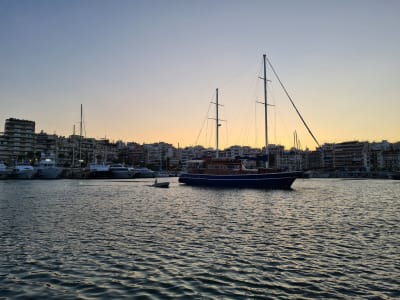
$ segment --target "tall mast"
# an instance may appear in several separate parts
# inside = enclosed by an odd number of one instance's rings
[[[266,163],[266,168],[270,167],[269,166],[269,160],[268,153],[269,155],[268,146],[268,118],[267,105],[268,107],[267,98],[267,86],[266,67],[266,54],[263,55],[264,75],[263,79],[264,85],[264,98],[265,118],[265,145]]]
[[[218,87],[216,90],[216,158],[220,157],[219,156],[219,125],[220,127],[219,120],[218,105]]]
[[[75,123],[73,126],[73,138],[72,143],[73,141],[72,146],[73,146],[72,151],[73,151],[72,156],[72,167],[75,167]]]
[[[79,158],[80,164],[82,159],[81,155],[82,153],[81,154],[82,142],[82,126],[83,112],[82,105],[81,103],[80,118],[80,129],[79,146]]]
[[[220,120],[219,117],[219,106],[223,106],[219,104],[218,97],[218,87],[216,90],[216,102],[211,102],[211,103],[216,105],[216,117],[214,118],[210,118],[208,119],[212,119],[216,121],[216,158],[219,158],[219,127],[221,126],[220,121],[226,121],[224,120]]]

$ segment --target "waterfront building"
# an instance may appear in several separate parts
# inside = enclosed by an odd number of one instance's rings
[[[1,159],[11,164],[14,161],[30,161],[30,162],[34,159],[35,141],[35,122],[27,120],[12,118],[10,118],[5,120],[4,133],[1,139]]]
[[[334,170],[335,168],[335,161],[334,148],[335,144],[331,143],[328,143],[324,144],[315,151],[319,151],[322,154],[321,169],[328,170]]]
[[[260,149],[256,149],[248,146],[243,146],[233,145],[235,146],[231,146],[223,150],[223,151],[226,155],[226,157],[230,158],[241,157],[256,156],[260,154]]]
[[[35,145],[35,157],[36,159],[40,159],[42,153],[52,154],[56,154],[56,153],[58,149],[57,144],[59,137],[55,134],[48,134],[41,130],[41,132],[36,134],[35,136],[36,140]]]
[[[387,141],[383,141],[378,143],[374,142],[369,145],[369,159],[370,169],[373,171],[384,171],[385,169],[385,153],[386,153],[391,150],[391,145]]]
[[[368,160],[368,142],[351,141],[339,143],[334,145],[334,169],[338,170],[349,171],[366,171],[368,172],[370,168]]]
[[[315,151],[310,151],[306,150],[305,159],[304,163],[303,164],[305,170],[321,170],[323,167],[323,154],[321,150],[321,148],[317,148],[317,150]]]
[[[284,146],[280,145],[270,144],[268,146],[268,154],[269,166],[270,168],[279,169],[289,169],[288,166],[288,155],[285,155],[284,150],[285,152]],[[265,148],[263,148],[260,154],[264,154],[265,152]]]
[[[260,156],[261,150],[261,149],[249,147],[250,146],[244,146],[234,145],[222,151],[222,155],[226,155],[224,156],[228,158],[245,157],[256,157]],[[253,168],[257,167],[257,161],[255,160],[246,159],[245,161],[244,159],[244,165],[248,168]]]
[[[145,165],[145,153],[143,145],[133,142],[128,142],[125,147],[119,150],[119,157],[120,161],[126,163],[127,165],[144,167]]]
[[[400,172],[400,142],[392,144],[386,141],[382,141],[382,142],[374,145],[375,152],[377,157],[378,166],[378,170],[381,170],[393,172]]]
[[[165,169],[169,169],[169,161],[173,158],[174,152],[174,147],[170,144],[163,142],[158,142],[160,143],[142,144],[145,152],[145,164],[150,167],[154,170]]]
[[[108,139],[102,139],[98,140],[93,138],[82,138],[80,144],[81,149],[78,148],[78,156],[80,161],[81,159],[81,164],[85,166],[89,163],[97,161],[97,162],[102,163],[110,162],[114,163],[118,163],[119,161],[118,151],[118,147],[117,143],[110,142]]]
[[[5,122],[3,134],[0,134],[0,160],[12,165],[16,160],[34,163],[40,158],[41,153],[54,154],[58,165],[66,167],[86,167],[88,163],[94,162],[103,163],[123,163],[134,166],[149,167],[155,170],[164,169],[180,170],[188,160],[216,156],[216,150],[212,148],[206,148],[200,145],[176,149],[173,145],[163,142],[147,144],[140,144],[133,142],[126,143],[122,141],[111,142],[107,139],[101,139],[89,138],[74,134],[68,137],[59,136],[55,134],[47,134],[43,130],[35,135],[35,122],[13,118],[9,118]],[[371,173],[377,174],[400,171],[400,143],[355,141],[349,141],[338,143],[327,143],[320,146],[314,151],[294,149],[287,150],[281,145],[268,144],[269,160],[269,167],[274,168],[292,170],[313,170],[325,172],[339,176],[349,174],[353,175]],[[247,157],[264,157],[265,149],[234,145],[219,151],[219,157],[224,158]],[[263,163],[261,160],[247,159],[245,163],[246,167],[253,168],[259,166]]]
[[[5,161],[8,159],[8,152],[6,140],[3,132],[1,132],[0,135],[0,162]]]
[[[189,146],[182,149],[180,154],[181,158],[181,162],[184,166],[188,160],[197,159],[207,157],[215,157],[215,153],[216,153],[215,149],[211,148],[206,148],[200,145],[196,145],[198,146]]]

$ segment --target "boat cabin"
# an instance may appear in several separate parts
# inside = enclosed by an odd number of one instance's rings
[[[241,173],[244,169],[241,161],[236,159],[204,159],[202,160],[191,160],[187,162],[187,169],[189,173],[208,174],[228,174],[226,175],[233,174]]]

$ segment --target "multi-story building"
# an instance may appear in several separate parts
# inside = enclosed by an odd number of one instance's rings
[[[109,140],[103,139],[97,140],[93,138],[87,138],[76,135],[72,135],[68,137],[64,137],[55,135],[47,134],[42,131],[36,135],[36,140],[35,151],[36,159],[40,158],[41,153],[54,154],[58,165],[62,165],[66,167],[82,167],[91,162],[118,162],[118,153],[116,144],[110,143]]]
[[[129,142],[128,141],[126,150],[127,154],[127,158],[126,160],[127,164],[134,166],[138,166],[142,167],[145,166],[145,151],[143,145],[133,142]]]
[[[334,148],[335,144],[327,143],[317,148],[316,151],[320,152],[322,156],[322,164],[321,168],[327,170],[334,170],[335,168],[335,157]]]
[[[270,144],[268,146],[268,158],[269,162],[268,165],[270,168],[281,169],[287,169],[288,164],[287,157],[284,153],[284,146],[280,145]],[[265,146],[262,150],[262,153],[265,153]]]
[[[80,165],[86,165],[91,162],[119,162],[118,150],[118,146],[116,143],[112,143],[107,139],[103,139],[97,140],[93,138],[87,138],[76,136],[71,136],[70,138],[73,142],[75,150],[74,151]]]
[[[0,161],[6,161],[8,158],[8,151],[7,147],[6,140],[3,133],[0,133]]]
[[[10,118],[5,121],[4,132],[1,141],[1,151],[2,159],[10,163],[13,161],[30,161],[34,159],[35,141],[35,122],[33,121],[18,119],[14,118]]]
[[[36,140],[35,147],[35,156],[36,158],[40,158],[41,153],[50,154],[56,154],[58,147],[57,145],[59,138],[56,134],[48,134],[42,131],[41,132],[35,135]]]
[[[381,171],[385,170],[385,161],[384,157],[387,152],[391,150],[391,144],[386,141],[383,141],[378,143],[374,142],[369,144],[369,152],[368,154],[369,158],[370,170],[373,171]]]
[[[369,171],[368,154],[368,143],[366,142],[352,141],[339,143],[334,145],[334,158],[335,156],[334,165],[334,169],[338,170],[351,171]]]
[[[199,146],[192,146],[186,147],[180,150],[180,157],[182,165],[185,165],[188,160],[204,158],[205,157],[215,157],[215,153],[216,153],[215,149],[211,148],[204,148],[203,146],[197,145]]]
[[[119,162],[135,166],[146,166],[155,169],[178,169],[185,165],[187,160],[216,156],[216,149],[200,146],[186,147],[177,149],[170,144],[162,142],[142,145],[134,142],[127,143],[120,141],[115,143],[105,139],[86,138],[79,135],[64,137],[42,132],[35,134],[35,121],[30,121],[10,118],[5,121],[4,133],[0,135],[0,160],[10,164],[17,160],[24,160],[33,163],[40,158],[41,153],[54,154],[58,164],[65,166],[85,166],[91,162]],[[287,150],[281,145],[268,145],[269,161],[269,166],[273,168],[286,169],[318,170],[345,174],[352,173],[352,174],[370,172],[391,172],[400,171],[400,143],[390,143],[386,141],[369,143],[369,142],[350,141],[339,143],[327,143],[321,146],[314,151],[293,149]],[[247,167],[263,166],[265,150],[236,145],[219,151],[219,157],[224,158],[234,158],[238,156],[248,158],[246,162]]]
[[[385,141],[375,143],[353,141],[334,144],[325,144],[306,155],[306,160],[305,165],[309,166],[308,169],[331,171],[341,171],[354,173],[361,172],[366,173],[370,172],[389,171],[395,171],[400,170],[400,149],[394,146],[400,143],[392,144]],[[320,160],[322,164],[318,164]]]
[[[306,150],[305,153],[303,166],[305,170],[319,170],[323,168],[323,154],[320,147],[316,151],[312,151]]]
[[[173,158],[174,152],[174,147],[170,144],[163,142],[158,142],[160,143],[144,144],[143,146],[145,154],[145,164],[149,166],[153,169],[169,169],[169,161]]]

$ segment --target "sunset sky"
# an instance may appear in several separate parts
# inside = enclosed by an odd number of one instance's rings
[[[162,141],[181,146],[200,144],[211,147],[215,145],[214,123],[215,110],[209,103],[215,100],[215,89],[219,87],[220,117],[225,120],[220,128],[221,146],[238,145],[261,146],[264,142],[262,105],[255,103],[262,100],[262,55],[266,53],[302,114],[320,143],[354,140],[380,141],[384,139],[393,142],[400,140],[400,1],[340,0],[333,1],[301,0],[284,1],[184,0],[102,1],[42,0],[0,0],[0,124],[12,117],[36,121],[36,130],[67,136],[72,134],[74,123],[78,129],[81,103],[83,105],[86,136],[147,143]],[[268,70],[270,103],[275,105],[269,109],[270,142],[292,146],[295,129],[303,147],[315,148],[315,144],[305,130],[270,70]]]

